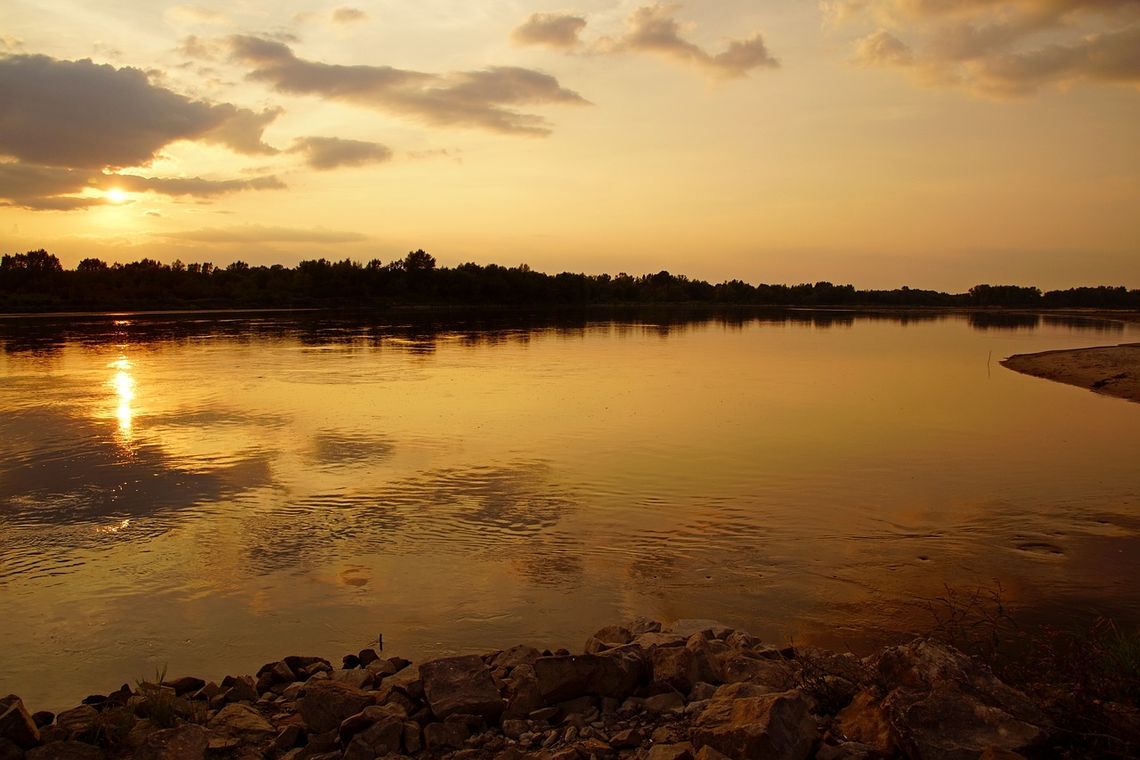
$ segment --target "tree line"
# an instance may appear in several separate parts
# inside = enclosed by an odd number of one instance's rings
[[[453,267],[438,267],[435,258],[421,249],[389,262],[315,259],[300,262],[297,266],[252,266],[240,260],[221,268],[208,263],[164,264],[150,258],[124,264],[85,258],[72,270],[64,269],[57,257],[43,250],[0,256],[0,310],[11,312],[226,308],[295,308],[333,306],[469,305],[506,306],[687,303],[780,306],[825,306],[1063,308],[1140,309],[1140,290],[1105,286],[1043,292],[1035,287],[981,284],[959,295],[905,287],[892,290],[857,290],[851,284],[837,285],[825,281],[792,285],[749,283],[736,279],[714,284],[665,271],[637,276],[625,273],[592,275],[564,272],[553,275],[535,271],[524,264],[512,267],[466,263]]]

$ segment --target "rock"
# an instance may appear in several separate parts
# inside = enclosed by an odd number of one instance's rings
[[[844,742],[837,745],[823,745],[816,751],[815,760],[872,760],[876,758],[884,757],[866,745],[855,742]]]
[[[24,760],[24,751],[14,743],[7,739],[0,738],[0,760]]]
[[[189,676],[186,676],[175,679],[164,681],[162,685],[173,688],[177,696],[182,696],[186,694],[195,692],[205,686],[206,682],[202,679]]]
[[[420,667],[414,663],[410,663],[393,675],[384,678],[381,684],[381,688],[394,688],[399,689],[412,699],[418,700],[424,696]]]
[[[732,760],[728,756],[718,751],[710,746],[703,746],[694,756],[694,760]]]
[[[636,636],[631,643],[641,647],[646,650],[651,650],[658,647],[680,647],[685,645],[687,641],[687,637],[672,633],[650,632]]]
[[[722,655],[718,659],[719,680],[725,683],[748,682],[768,686],[774,691],[785,691],[793,685],[793,671],[791,666],[783,660],[775,660],[751,656],[746,653],[733,650]]]
[[[635,727],[617,732],[610,737],[610,743],[612,747],[619,749],[626,749],[639,747],[647,740],[647,734],[643,729]]]
[[[298,703],[299,711],[305,724],[310,731],[318,734],[338,729],[343,720],[361,711],[374,702],[370,695],[350,685],[328,680],[322,680],[308,683]]]
[[[900,749],[909,754],[926,758],[976,757],[989,748],[1018,751],[1036,744],[1045,738],[1046,717],[1027,696],[1003,683],[985,667],[951,647],[920,639],[903,646],[886,648],[879,656],[877,666],[880,681],[893,688],[881,703]]]
[[[529,714],[542,706],[543,700],[536,673],[532,665],[525,663],[521,663],[513,667],[510,675],[505,682],[505,690],[507,701],[505,714],[511,717],[520,718]]]
[[[343,669],[331,671],[329,674],[330,680],[348,684],[356,688],[361,689],[372,680],[373,674],[369,671],[365,669]]]
[[[257,700],[259,696],[255,688],[255,683],[253,679],[247,676],[236,677],[232,676],[228,676],[222,680],[221,687],[224,691],[226,701],[231,703],[236,702],[252,702]]]
[[[692,745],[688,743],[679,743],[677,744],[663,744],[653,746],[646,755],[646,760],[693,760],[692,749]]]
[[[357,656],[358,660],[360,663],[361,667],[366,667],[370,664],[379,660],[380,658],[377,652],[371,648],[367,648],[360,651]]]
[[[698,681],[697,668],[693,653],[688,647],[658,647],[651,650],[650,656],[652,665],[652,681],[655,686],[665,686],[687,694],[691,691],[693,685]]]
[[[258,742],[276,733],[274,727],[256,710],[246,705],[238,704],[229,704],[208,721],[208,727],[212,730],[232,737],[239,738],[251,742]]]
[[[37,711],[31,715],[33,723],[39,728],[43,728],[52,724],[55,720],[55,714],[49,711]]]
[[[496,669],[503,668],[510,670],[522,665],[532,665],[535,660],[542,656],[540,651],[532,646],[522,645],[517,645],[499,653],[493,658],[490,664]]]
[[[413,721],[406,721],[403,725],[403,744],[405,751],[409,754],[416,754],[420,752],[422,748],[422,730],[419,724]]]
[[[26,760],[103,760],[104,756],[103,751],[96,747],[79,741],[67,740],[55,742],[28,750],[25,755]]]
[[[338,732],[341,744],[347,744],[355,735],[363,732],[377,723],[395,721],[402,725],[407,717],[406,712],[400,707],[396,705],[381,706],[372,705],[365,707],[362,711],[343,720],[338,728]]]
[[[668,626],[665,630],[682,636],[687,639],[696,633],[703,633],[710,639],[723,639],[733,632],[733,629],[717,621],[704,619],[681,619]]]
[[[719,668],[716,663],[713,653],[713,649],[707,637],[702,633],[695,633],[686,642],[685,649],[691,653],[693,658],[694,670],[693,682],[706,682],[713,683],[721,681],[718,675]]]
[[[436,751],[451,749],[462,749],[471,734],[467,727],[463,723],[457,722],[429,723],[424,729],[424,745],[428,751]]]
[[[724,638],[725,643],[731,648],[736,649],[752,649],[756,643],[755,639],[749,634],[743,631],[735,631]]]
[[[349,654],[342,657],[342,668],[347,670],[361,667],[361,663],[357,655]]]
[[[39,730],[31,716],[27,711],[19,697],[12,695],[0,699],[0,738],[6,739],[22,749],[28,749],[38,743],[40,739]]]
[[[200,725],[184,724],[174,728],[155,731],[147,736],[134,755],[134,760],[204,760],[209,744],[208,734]]]
[[[769,687],[764,685],[740,682],[723,685],[716,689],[713,695],[712,699],[735,699],[745,697],[752,697],[765,696],[776,692]]]
[[[377,757],[400,752],[404,732],[403,721],[397,718],[388,718],[375,723],[362,732],[354,736],[347,746],[344,755],[345,760],[372,760]]]
[[[516,719],[507,719],[502,722],[501,728],[504,735],[513,740],[518,740],[521,735],[530,729],[528,721]]]
[[[81,705],[75,708],[59,713],[56,717],[55,724],[64,731],[69,738],[81,737],[89,734],[99,716],[99,712],[93,707],[89,705]]]
[[[713,684],[703,682],[695,683],[689,694],[690,701],[698,701],[711,699],[716,692],[718,687]]]
[[[975,692],[966,692],[955,682],[937,683],[930,691],[925,693],[897,688],[884,699],[883,704],[900,747],[909,755],[931,760],[976,757],[989,748],[1016,751],[1026,749],[1042,740],[1046,733],[1041,727],[1018,719],[997,705],[989,704]]]
[[[1024,756],[1018,753],[1003,749],[995,748],[991,747],[986,749],[979,757],[978,760],[1025,760]]]
[[[304,732],[300,726],[293,724],[281,728],[269,748],[270,753],[281,754],[286,753],[298,745],[304,737]]]
[[[637,617],[625,626],[631,633],[635,637],[643,634],[652,633],[659,633],[662,629],[662,624],[658,621],[643,617]]]
[[[770,758],[774,760],[803,760],[808,757],[817,738],[818,730],[809,710],[808,700],[799,692],[791,691],[777,694],[731,699],[714,698],[694,722],[692,738],[695,748],[710,747],[733,758]]]
[[[631,693],[642,679],[642,669],[635,666],[627,658],[598,655],[545,656],[537,659],[533,665],[542,697],[546,703],[560,702],[587,694],[606,697],[622,698]]]
[[[850,704],[837,714],[834,729],[844,740],[865,744],[886,757],[893,754],[897,745],[889,720],[882,706],[880,696],[876,691],[869,689],[858,693]]]
[[[490,672],[478,656],[471,655],[436,660],[423,664],[420,669],[425,696],[434,714],[442,720],[453,714],[467,714],[480,716],[491,722],[497,722],[504,710],[505,704],[491,678]]]
[[[654,713],[666,713],[683,710],[685,706],[685,701],[682,695],[674,691],[655,695],[646,698],[643,703],[644,708],[648,711]]]

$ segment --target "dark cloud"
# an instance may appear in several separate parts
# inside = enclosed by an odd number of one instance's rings
[[[360,9],[349,7],[341,7],[336,9],[332,13],[332,19],[335,23],[342,24],[351,24],[363,21],[367,19],[367,13]]]
[[[273,151],[261,141],[261,131],[277,112],[259,114],[227,104],[215,105],[190,99],[152,84],[139,69],[97,65],[89,60],[63,61],[40,55],[19,55],[0,58],[0,152],[26,162],[44,165],[97,168],[147,164],[163,146],[175,141],[206,139],[245,153]]]
[[[700,67],[719,77],[739,78],[758,68],[776,68],[780,64],[768,51],[762,35],[756,34],[748,38],[730,41],[722,52],[713,54],[683,36],[680,22],[673,15],[680,6],[658,3],[637,8],[629,15],[627,32],[619,37],[604,37],[587,46],[581,43],[579,36],[586,24],[585,18],[560,14],[535,14],[512,33],[515,41],[524,44],[538,44],[567,49],[582,47],[596,54],[643,52],[660,55]]]
[[[1029,95],[1044,86],[1082,81],[1140,84],[1140,0],[844,0],[824,3],[825,14],[837,26],[871,20],[881,28],[857,41],[855,61],[866,66],[908,66],[926,83],[961,86],[984,95],[999,97]]]
[[[512,32],[512,37],[516,43],[527,45],[542,45],[559,48],[573,48],[580,43],[579,35],[587,24],[585,18],[568,14],[536,13]]]
[[[443,75],[398,69],[387,66],[329,64],[298,58],[286,44],[263,38],[238,35],[230,38],[233,58],[252,67],[248,79],[267,83],[279,92],[297,95],[311,95],[413,117],[434,125],[476,127],[504,133],[546,135],[552,131],[543,117],[518,111],[515,107],[548,104],[582,104],[587,102],[577,93],[561,87],[554,77],[537,71],[516,67],[500,67]]]
[[[392,152],[387,146],[378,143],[329,137],[313,137],[298,138],[290,152],[303,154],[308,165],[317,170],[328,170],[340,167],[349,167],[386,162],[392,158]]]
[[[319,229],[308,230],[282,227],[269,227],[258,225],[247,225],[238,227],[222,228],[209,228],[169,234],[164,237],[196,242],[211,243],[343,243],[364,241],[368,238],[360,233]]]

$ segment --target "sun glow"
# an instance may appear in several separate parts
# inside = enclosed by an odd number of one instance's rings
[[[121,204],[127,201],[128,197],[127,193],[123,190],[119,188],[112,188],[105,191],[105,196],[108,201],[114,204]]]

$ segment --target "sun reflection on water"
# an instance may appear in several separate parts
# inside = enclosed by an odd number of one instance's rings
[[[132,403],[135,398],[135,380],[130,371],[132,366],[128,359],[123,355],[108,366],[117,371],[109,382],[116,394],[117,404],[115,415],[118,421],[118,432],[127,442],[131,439],[133,428],[133,412]]]

